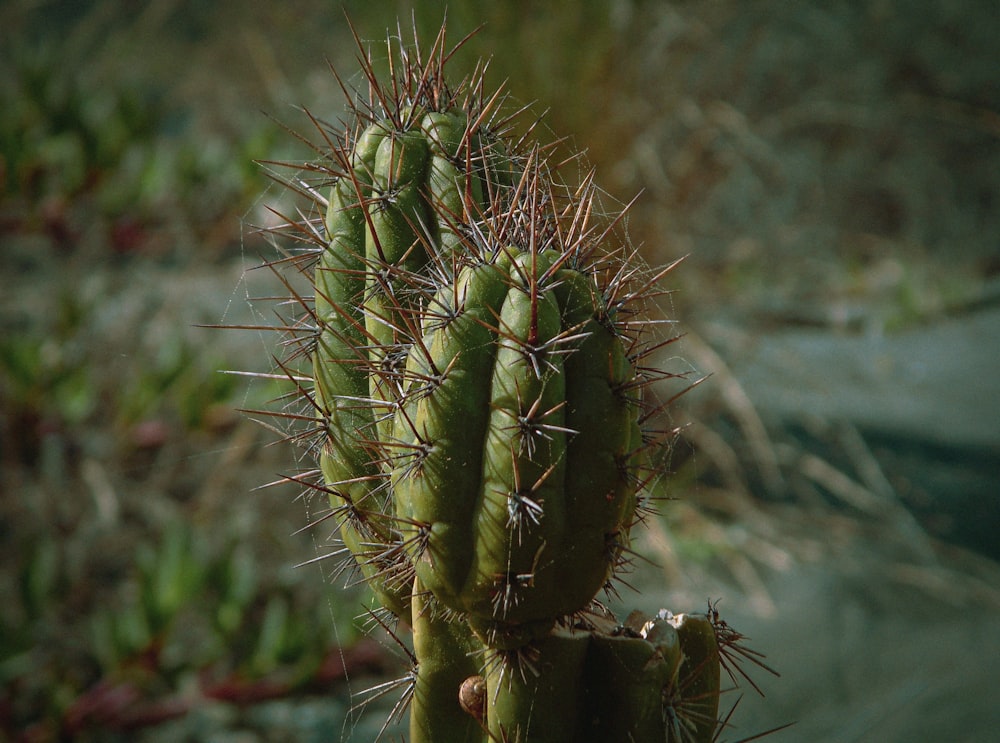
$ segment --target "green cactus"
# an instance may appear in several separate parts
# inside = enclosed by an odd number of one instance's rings
[[[717,641],[718,618],[662,615],[631,627],[616,627],[596,598],[627,560],[630,530],[646,508],[645,486],[656,474],[650,458],[663,438],[640,429],[648,409],[646,389],[659,376],[641,363],[653,349],[640,316],[659,274],[649,279],[628,248],[609,249],[610,231],[591,224],[597,192],[589,177],[577,188],[566,187],[541,147],[507,137],[510,121],[501,118],[502,95],[485,96],[480,72],[449,89],[443,68],[449,57],[443,29],[428,52],[389,42],[392,78],[380,85],[369,56],[362,54],[370,97],[353,103],[355,120],[334,138],[326,125],[320,163],[311,165],[330,184],[325,197],[309,190],[323,219],[291,222],[286,229],[308,245],[294,264],[313,279],[314,297],[298,298],[306,314],[294,327],[308,329],[309,385],[297,382],[308,413],[316,422],[320,482],[309,486],[329,497],[341,540],[380,604],[413,630],[415,667],[410,675],[411,742],[428,741],[712,740],[717,726],[721,668],[726,649]]]

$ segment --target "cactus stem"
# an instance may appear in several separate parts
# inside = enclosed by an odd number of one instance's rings
[[[650,358],[674,340],[648,342],[662,322],[643,319],[644,305],[661,296],[655,285],[677,264],[649,272],[631,245],[607,245],[632,204],[605,221],[593,170],[580,166],[580,184],[566,185],[557,171],[579,155],[557,162],[556,143],[531,144],[539,119],[517,138],[525,108],[508,115],[505,90],[485,91],[486,62],[455,87],[446,86],[442,67],[464,42],[447,47],[444,24],[430,47],[408,47],[399,25],[387,37],[390,78],[379,81],[371,52],[352,27],[366,90],[352,90],[333,72],[351,107],[351,120],[337,127],[307,115],[321,135],[314,148],[319,158],[280,182],[310,203],[310,210],[292,211],[266,232],[296,241],[268,268],[281,276],[294,321],[283,321],[284,355],[277,367],[294,387],[268,415],[321,463],[317,471],[285,478],[331,504],[309,524],[335,524],[340,544],[318,559],[339,561],[334,573],[371,586],[384,611],[368,619],[389,631],[393,615],[414,630],[409,673],[365,692],[357,707],[401,689],[389,722],[410,708],[412,743],[436,741],[574,740],[620,728],[617,740],[707,741],[714,732],[720,657],[734,680],[743,661],[761,661],[719,617],[669,629],[691,634],[693,655],[674,642],[668,658],[668,620],[657,619],[658,639],[616,629],[596,594],[615,597],[638,558],[629,545],[629,530],[651,510],[647,488],[663,475],[655,451],[677,431],[643,430],[667,406],[649,402],[651,386],[680,375],[659,372]],[[475,700],[464,712],[457,694],[465,682],[487,690],[485,708]],[[314,284],[312,296],[302,297],[295,272]]]

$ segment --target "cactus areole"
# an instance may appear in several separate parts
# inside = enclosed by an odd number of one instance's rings
[[[317,456],[319,480],[308,485],[328,497],[348,557],[383,608],[414,630],[410,691],[411,741],[564,740],[711,740],[718,706],[720,653],[710,621],[673,627],[661,621],[649,638],[609,628],[609,614],[597,598],[627,561],[630,529],[644,511],[647,484],[657,475],[656,452],[669,433],[641,430],[651,408],[648,385],[671,375],[655,371],[648,357],[664,344],[648,340],[643,312],[666,270],[650,273],[616,232],[620,214],[597,224],[597,191],[589,174],[571,188],[561,177],[548,148],[532,143],[532,126],[518,134],[519,114],[506,115],[503,94],[486,94],[482,67],[451,89],[442,69],[450,57],[443,30],[428,51],[389,40],[390,77],[382,83],[361,43],[368,95],[351,95],[352,122],[340,129],[317,123],[324,138],[306,171],[318,176],[316,186],[303,186],[301,171],[286,184],[311,200],[321,218],[290,219],[277,231],[305,245],[273,265],[296,269],[312,282],[312,296],[294,295],[303,314],[283,327],[291,353],[283,364],[305,408],[285,415],[293,421],[313,420],[309,450]],[[685,699],[685,689],[697,687],[697,700]],[[304,358],[306,371],[291,371]]]

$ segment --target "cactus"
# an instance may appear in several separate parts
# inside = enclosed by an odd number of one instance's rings
[[[641,429],[653,409],[646,388],[665,375],[643,365],[654,349],[641,313],[667,269],[650,276],[630,249],[608,247],[617,220],[595,227],[596,188],[589,176],[572,189],[563,182],[545,147],[511,136],[516,117],[503,118],[504,94],[485,95],[482,67],[452,89],[443,72],[450,57],[443,28],[428,51],[389,39],[390,80],[380,83],[371,58],[358,43],[370,95],[351,98],[353,121],[340,130],[320,124],[319,161],[308,166],[325,182],[324,190],[287,182],[310,199],[322,218],[291,219],[277,231],[297,237],[306,247],[275,265],[297,267],[312,280],[313,297],[294,295],[304,314],[291,328],[293,356],[306,355],[308,383],[285,362],[306,409],[287,416],[312,421],[319,479],[308,486],[328,496],[346,553],[383,608],[413,631],[414,667],[408,677],[411,741],[713,740],[717,725],[723,647],[712,617],[668,614],[619,627],[596,597],[628,562],[630,528],[649,510],[647,486],[657,475],[655,455],[665,436]]]

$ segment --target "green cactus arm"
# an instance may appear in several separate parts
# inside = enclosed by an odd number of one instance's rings
[[[370,222],[366,245],[366,256],[374,271],[386,266],[394,266],[417,272],[424,263],[421,231],[431,220],[422,191],[430,156],[429,146],[425,136],[418,129],[402,132],[393,132],[379,142],[374,165],[371,202],[368,207]]]
[[[483,465],[479,499],[472,526],[477,542],[465,592],[471,613],[513,623],[559,616],[558,593],[532,587],[546,558],[547,545],[558,546],[565,523],[561,492],[564,469],[565,433],[560,429],[564,381],[561,358],[545,347],[561,333],[559,309],[554,297],[515,286],[508,293],[497,322],[499,335],[497,354],[492,374],[489,424],[483,442]],[[526,424],[534,409],[540,416],[552,410],[546,421],[555,427],[543,438]],[[523,255],[514,264],[523,269]],[[522,600],[531,592],[532,600]]]
[[[623,541],[627,539],[627,528],[634,506],[637,478],[628,456],[634,444],[629,434],[638,416],[638,407],[622,391],[633,375],[621,341],[607,325],[599,320],[603,310],[593,279],[578,270],[562,269],[556,275],[556,292],[560,295],[564,313],[564,326],[579,338],[565,360],[566,396],[565,427],[573,432],[568,438],[565,489],[566,508],[572,520],[555,567],[556,578],[566,600],[584,604],[599,587],[594,576],[608,577]]]
[[[489,417],[490,387],[482,382],[490,376],[496,352],[495,334],[490,327],[510,287],[504,263],[468,267],[461,271],[454,286],[441,289],[429,306],[425,326],[430,326],[421,343],[412,348],[406,368],[413,377],[405,402],[397,412],[393,427],[397,441],[411,450],[410,459],[395,468],[392,488],[402,529],[418,574],[434,593],[448,605],[456,608],[472,557],[473,535],[468,527],[477,498],[482,466],[482,447],[469,444],[481,439]]]
[[[669,686],[676,675],[680,659],[680,648],[677,633],[670,627],[671,633],[663,633],[656,643],[645,638],[595,634],[592,638],[587,660],[586,679],[587,697],[583,706],[587,710],[591,739],[617,743],[631,743],[635,741],[664,741],[666,729],[663,704],[663,690]]]
[[[583,734],[587,710],[584,699],[589,638],[588,633],[558,630],[518,651],[500,652],[487,661],[485,673],[487,692],[486,717],[491,740],[515,743],[572,743],[582,740],[597,740]]]
[[[541,289],[557,298],[561,314],[561,343],[556,354],[562,364],[560,378],[564,380],[562,419],[546,417],[546,437],[555,439],[557,433],[565,434],[564,462],[558,503],[564,520],[544,531],[545,549],[539,553],[540,568],[534,576],[534,587],[539,594],[559,596],[559,609],[568,614],[586,605],[610,576],[614,563],[627,540],[628,525],[634,508],[637,478],[628,456],[636,444],[630,435],[633,427],[637,428],[638,405],[623,393],[624,385],[635,375],[620,339],[603,320],[604,308],[593,277],[578,270],[558,267],[559,253],[550,250],[537,256],[535,269]],[[549,503],[545,504],[544,519],[549,519]],[[526,255],[519,261],[526,265]]]
[[[396,308],[400,304],[384,294],[393,294],[405,272],[418,272],[426,260],[422,243],[422,228],[429,223],[430,215],[422,193],[423,184],[430,155],[427,139],[417,130],[390,133],[379,140],[374,158],[370,196],[366,202],[367,222],[365,254],[369,271],[366,300],[387,300],[375,305],[366,305],[366,319],[374,317],[382,322],[369,323],[369,332],[388,346],[396,341],[388,322],[392,319],[392,313],[378,314],[378,309],[383,307]],[[370,154],[360,159],[366,162]]]
[[[621,519],[635,490],[627,462],[632,443],[630,434],[632,424],[638,415],[638,404],[628,398],[625,388],[634,375],[621,342],[612,329],[598,319],[601,309],[593,289],[593,280],[580,272],[566,269],[559,272],[560,289],[567,292],[566,311],[575,313],[567,320],[582,338],[566,358],[566,426],[574,431],[567,454],[568,458],[566,490],[569,508],[573,511],[575,523],[582,527],[606,526]]]
[[[350,158],[351,177],[357,184],[359,195],[363,200],[371,196],[371,188],[375,181],[376,159],[379,148],[383,140],[390,135],[387,122],[376,122],[369,125],[359,134],[354,142]]]
[[[634,498],[634,479],[626,466],[637,409],[618,390],[632,372],[619,339],[598,321],[592,278],[574,270],[558,269],[556,251],[533,254],[510,250],[498,254],[494,263],[461,269],[454,285],[442,288],[425,306],[419,341],[410,345],[406,368],[410,380],[392,423],[393,439],[402,451],[392,474],[394,504],[409,554],[424,585],[452,610],[469,613],[476,631],[495,634],[491,640],[510,648],[545,634],[558,616],[582,609],[607,580],[627,525],[622,520]],[[567,420],[570,408],[583,425],[603,432],[580,435]],[[576,468],[568,487],[567,462]]]
[[[433,222],[435,243],[441,260],[448,261],[461,250],[461,237],[455,227],[479,215],[467,214],[470,204],[476,204],[474,208],[480,211],[485,210],[481,185],[477,179],[468,179],[459,164],[460,157],[468,151],[464,134],[467,122],[465,114],[459,111],[449,112],[431,112],[425,115],[422,126],[432,144],[432,151],[427,184],[428,198],[437,215]]]
[[[364,244],[365,222],[355,182],[343,177],[331,189],[326,221],[328,243],[321,256],[313,277],[315,288],[314,314],[319,330],[313,355],[314,402],[328,430],[319,462],[332,507],[343,510],[345,517],[340,520],[342,540],[355,556],[365,577],[381,603],[399,616],[406,618],[410,587],[406,581],[399,582],[383,560],[372,559],[373,545],[388,545],[395,541],[390,523],[382,516],[389,503],[374,490],[379,481],[379,468],[367,440],[374,435],[372,409],[359,401],[367,395],[368,380],[363,323],[360,308],[364,287]]]
[[[364,314],[367,334],[375,342],[370,345],[369,356],[373,367],[382,372],[370,374],[369,394],[371,399],[384,401],[383,408],[376,413],[380,441],[390,441],[392,436],[391,411],[398,397],[393,358],[394,353],[411,340],[408,311],[413,305],[413,288],[409,283],[409,276],[419,273],[426,261],[423,230],[431,218],[423,193],[423,184],[430,155],[427,140],[419,130],[393,131],[379,142],[375,158],[371,198],[367,203],[367,223],[365,253],[368,270],[365,291]]]
[[[314,393],[316,406],[322,413],[331,417],[331,439],[337,441],[354,439],[358,430],[371,420],[371,411],[364,406],[342,403],[342,399],[364,394],[367,387],[366,358],[361,349],[364,345],[359,307],[364,289],[364,219],[350,186],[342,179],[331,190],[326,220],[328,243],[321,255],[313,276],[315,296],[313,313],[318,327],[317,348],[313,355]],[[351,442],[342,448],[342,456],[350,458],[364,457]]]
[[[485,743],[487,737],[480,721],[466,712],[459,704],[459,693],[464,679],[478,675],[483,648],[458,620],[440,615],[417,579],[414,583],[413,606],[413,645],[417,662],[410,713],[410,743],[441,743],[448,740],[457,743]]]
[[[667,619],[676,629],[682,651],[682,656],[676,685],[669,698],[670,712],[677,721],[671,732],[669,743],[683,743],[688,740],[703,741],[712,741],[717,725],[720,695],[721,669],[719,649],[714,627],[708,617],[698,614],[678,614]]]

